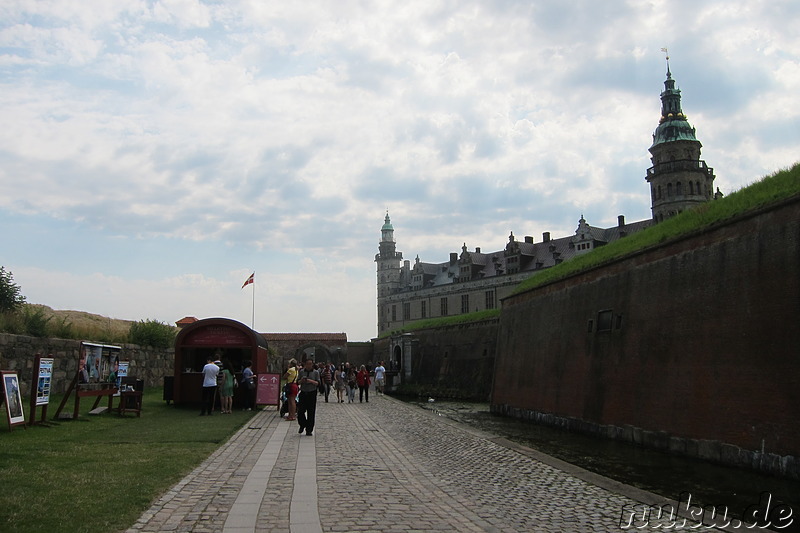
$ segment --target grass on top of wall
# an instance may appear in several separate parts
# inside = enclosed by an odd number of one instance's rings
[[[719,200],[712,201],[691,210],[686,211],[661,223],[555,266],[544,270],[521,282],[512,294],[517,294],[531,289],[601,265],[666,241],[684,236],[712,225],[800,194],[800,162],[793,166],[770,175]],[[460,315],[419,320],[405,324],[403,328],[382,333],[379,338],[411,331],[471,323],[496,318],[501,314],[499,308]]]
[[[162,388],[145,389],[141,418],[129,414],[122,416],[108,413],[98,416],[88,416],[92,398],[83,398],[79,420],[51,422],[52,427],[16,427],[10,433],[4,420],[0,425],[0,487],[0,532],[70,531],[93,532],[120,531],[131,526],[156,498],[198,465],[252,417],[255,412],[234,411],[232,415],[199,417],[197,410],[167,406],[162,399]],[[47,413],[52,418],[62,397],[52,397]],[[25,410],[26,420],[30,415],[26,401]],[[66,409],[72,412],[71,400]]]
[[[604,264],[667,241],[685,236],[708,227],[800,194],[800,162],[792,167],[772,174],[719,200],[711,201],[696,208],[689,210],[644,230],[545,270],[521,282],[515,290],[514,295],[534,288]]]
[[[490,309],[488,310],[478,311],[466,314],[435,318],[423,319],[407,323],[402,329],[385,332],[377,338],[383,338],[391,335],[418,330],[451,326],[494,319],[500,316],[500,309]]]

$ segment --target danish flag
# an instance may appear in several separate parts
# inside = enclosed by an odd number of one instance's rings
[[[255,273],[252,273],[247,279],[242,286],[242,288],[246,287],[247,285],[255,283],[254,282],[254,277]]]

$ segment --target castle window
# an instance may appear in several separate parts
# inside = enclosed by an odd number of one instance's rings
[[[668,183],[667,186],[667,196],[670,197],[672,196],[672,183]]]
[[[406,302],[408,303],[403,303],[403,320],[410,320],[411,316],[411,314],[410,303]]]
[[[676,185],[676,194],[678,195],[682,195],[682,182],[677,182]]]
[[[440,316],[447,316],[448,314],[448,299],[445,297],[440,299]]]
[[[662,197],[662,190],[661,185],[658,185],[658,193],[657,198],[660,200]]]
[[[692,195],[694,194],[694,186],[693,182],[690,181],[689,184],[689,194]]]
[[[427,317],[427,313],[426,304],[427,302],[423,300],[422,302],[421,300],[421,318],[425,318]]]
[[[470,312],[469,311],[469,296],[470,295],[466,294],[461,296],[461,312],[462,314]]]
[[[397,320],[397,312],[396,305],[392,305],[391,314],[391,318],[393,322]]]
[[[597,323],[597,332],[611,331],[612,327],[613,311],[611,310],[603,310],[598,312]]]
[[[494,299],[494,293],[493,289],[485,292],[485,309],[493,309],[495,308]]]

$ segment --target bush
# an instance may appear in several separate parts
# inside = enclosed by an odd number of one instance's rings
[[[158,348],[167,348],[172,346],[174,342],[177,329],[165,323],[149,319],[145,321],[139,321],[131,325],[129,333],[129,342],[143,346],[150,346]]]
[[[24,332],[29,335],[35,337],[44,337],[48,336],[48,324],[52,318],[52,316],[46,316],[44,309],[37,307],[26,305],[23,310],[22,315],[22,319],[24,326]]]

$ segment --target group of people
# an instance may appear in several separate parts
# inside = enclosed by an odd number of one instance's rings
[[[318,365],[308,358],[301,367],[295,359],[291,359],[284,377],[286,384],[284,389],[287,407],[287,420],[298,422],[300,434],[305,431],[307,435],[312,435],[315,422],[316,403],[318,394],[324,396],[324,401],[328,403],[332,385],[336,393],[337,403],[344,403],[345,395],[349,404],[355,402],[355,391],[358,387],[360,403],[369,402],[369,390],[372,383],[372,373],[362,364],[357,372],[348,362],[337,366],[327,362]],[[385,385],[385,375],[386,371],[382,361],[373,369],[377,394],[383,394]]]
[[[251,410],[254,404],[255,384],[251,361],[244,361],[241,379],[237,381],[233,367],[228,360],[222,361],[209,357],[206,364],[202,369],[203,379],[200,416],[211,415],[215,407],[217,395],[220,399],[220,411],[223,415],[232,413],[234,389],[242,386],[245,390],[245,410]]]

